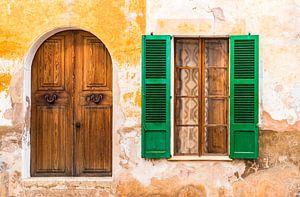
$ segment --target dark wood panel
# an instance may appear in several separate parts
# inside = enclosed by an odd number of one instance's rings
[[[227,151],[227,127],[217,126],[213,127],[206,127],[207,139],[208,137],[207,153],[226,153]]]
[[[206,79],[207,83],[207,95],[228,95],[227,88],[227,71],[223,69],[222,69],[213,68],[206,71],[207,77]]]

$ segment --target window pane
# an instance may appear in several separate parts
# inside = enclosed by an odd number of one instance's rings
[[[188,155],[194,154],[198,154],[199,151],[198,150],[198,127],[177,127],[177,131],[175,133],[177,141],[176,142],[176,154],[190,154]]]
[[[204,149],[206,153],[227,153],[227,145],[228,117],[227,119],[228,113],[227,111],[228,101],[228,40],[212,39],[206,39],[205,44],[204,65],[205,69],[204,73],[205,77],[204,87],[205,97],[204,121],[205,127],[204,126],[205,145]]]
[[[205,101],[205,125],[210,124],[227,124],[227,100],[225,99],[216,99],[206,98]]]
[[[175,113],[176,119],[176,124],[179,125],[188,125],[186,124],[193,125],[198,124],[198,99],[196,98],[177,98],[176,109],[176,115]]]
[[[228,65],[228,40],[214,39],[208,39],[206,40],[205,41],[205,67],[227,67]]]
[[[177,95],[186,96],[197,96],[198,94],[198,69],[177,69],[177,74],[176,78],[177,82],[176,87],[176,93]]]
[[[221,126],[215,126],[211,127],[205,127],[205,152],[208,153],[226,153],[227,149],[227,127]]]
[[[178,39],[180,40],[176,40],[176,66],[183,66],[194,67],[198,67],[198,51],[199,41],[194,39]]]
[[[228,95],[227,75],[227,70],[225,69],[221,69],[211,68],[205,70],[205,96],[213,96],[211,95],[218,96],[226,96]]]

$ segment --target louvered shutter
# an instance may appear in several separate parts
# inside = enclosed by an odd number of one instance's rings
[[[142,158],[170,158],[170,43],[171,37],[166,35],[146,35],[142,37]]]
[[[258,51],[259,48],[258,43],[258,35],[244,35],[240,36],[230,36],[230,158],[258,158],[258,87],[258,58],[259,60]]]

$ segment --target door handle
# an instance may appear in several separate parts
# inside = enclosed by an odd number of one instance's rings
[[[90,102],[91,101],[95,103],[95,104],[99,104],[100,102],[101,101],[102,101],[104,96],[102,95],[104,94],[91,94],[86,97],[87,102]]]
[[[78,128],[82,127],[81,126],[81,123],[79,121],[75,123],[75,127]]]
[[[50,94],[46,94],[45,93],[44,98],[48,104],[54,104],[55,100],[56,101],[58,97],[58,95],[54,93]]]

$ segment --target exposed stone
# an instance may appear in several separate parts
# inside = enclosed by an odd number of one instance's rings
[[[273,132],[275,131],[260,131],[260,155],[258,161],[259,166],[261,169],[273,167],[273,166],[288,162],[292,163],[300,168],[300,131]]]
[[[206,195],[206,194],[205,190],[203,186],[199,186],[197,187],[193,185],[187,185],[189,186],[184,186],[181,188],[179,190],[176,194],[176,196],[181,197],[195,197],[193,196],[205,197]]]

